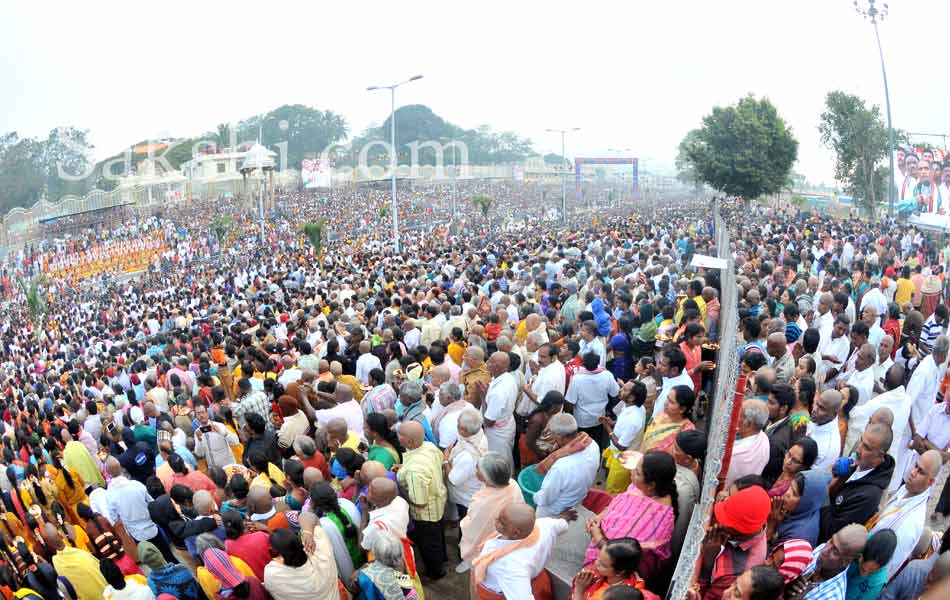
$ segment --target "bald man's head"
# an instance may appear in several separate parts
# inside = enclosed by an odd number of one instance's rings
[[[268,488],[261,486],[252,486],[249,491],[247,498],[247,506],[249,511],[253,514],[264,514],[270,511],[273,506],[273,502]]]
[[[48,547],[52,548],[56,551],[62,550],[65,546],[63,539],[57,528],[51,522],[46,522],[43,527],[42,535]]]
[[[372,480],[369,484],[367,493],[367,497],[371,504],[377,508],[381,508],[389,505],[398,495],[398,486],[390,479],[386,477],[380,477]]]
[[[890,408],[886,407],[880,407],[872,414],[869,420],[869,425],[876,424],[886,425],[889,429],[893,427],[894,419],[894,415]]]
[[[779,360],[787,351],[787,340],[784,332],[776,332],[771,334],[767,337],[766,344],[767,353],[772,357]]]
[[[864,549],[868,535],[867,531],[863,525],[851,524],[844,527],[832,536],[833,545],[839,551],[832,553],[828,549],[831,544],[825,546],[823,550],[819,555],[817,569],[827,578],[838,574],[852,561],[857,558]]]
[[[503,539],[518,540],[523,539],[529,535],[533,530],[535,525],[535,511],[528,504],[510,504],[502,510],[496,522],[496,529]]]
[[[430,370],[431,381],[431,385],[436,388],[449,381],[451,377],[451,373],[448,367],[443,364],[435,367]]]
[[[510,358],[507,352],[499,352],[492,353],[492,355],[488,362],[488,369],[493,377],[497,377],[507,372],[510,364]]]
[[[909,473],[905,477],[905,486],[907,495],[910,496],[918,495],[925,492],[932,487],[934,483],[942,465],[942,458],[940,452],[936,450],[928,450],[918,457],[916,463]]]
[[[400,443],[408,450],[419,448],[422,444],[424,440],[424,430],[421,424],[415,421],[405,421],[398,426],[398,438]]]
[[[387,478],[388,471],[382,463],[374,460],[366,460],[363,464],[359,471],[360,479],[364,484],[372,481],[377,478]]]
[[[328,421],[326,427],[327,433],[331,436],[337,437],[341,436],[345,438],[348,430],[346,422],[342,419],[338,418],[333,418]]]
[[[342,404],[353,400],[354,396],[352,387],[350,385],[337,382],[335,393],[336,403]]]
[[[122,469],[121,465],[117,459],[113,456],[110,456],[106,459],[105,464],[106,470],[112,479],[119,476],[122,474]]]
[[[304,486],[308,490],[316,483],[324,481],[323,473],[316,467],[306,467],[303,473]]]

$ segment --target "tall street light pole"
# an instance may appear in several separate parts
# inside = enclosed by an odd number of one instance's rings
[[[561,210],[561,217],[562,223],[567,223],[566,194],[566,178],[567,164],[565,144],[565,139],[566,133],[579,131],[581,129],[574,127],[576,128],[562,129],[546,129],[546,132],[553,133],[561,133],[562,151],[561,157],[564,162],[563,167],[564,171],[561,178],[562,197]]]
[[[366,91],[373,91],[387,89],[391,92],[391,158],[390,162],[391,180],[391,204],[393,239],[394,249],[396,253],[400,253],[400,246],[398,224],[398,211],[396,186],[397,154],[395,142],[395,89],[403,85],[421,79],[423,75],[416,75],[405,81],[390,85],[368,87]]]
[[[879,9],[876,5],[876,0],[867,0],[867,7],[864,7],[862,2],[855,0],[854,5],[857,13],[872,23],[874,30],[878,47],[884,86],[889,142],[888,152],[889,160],[889,177],[888,196],[889,204],[888,213],[893,218],[896,190],[896,177],[894,161],[895,145],[895,135],[892,123],[888,84],[882,48],[879,34],[878,25],[887,15],[888,5],[884,2]]]

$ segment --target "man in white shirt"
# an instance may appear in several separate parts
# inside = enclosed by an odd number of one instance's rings
[[[408,319],[404,321],[405,332],[403,340],[407,350],[412,350],[419,345],[421,337],[421,332],[415,325],[415,321],[412,319]]]
[[[903,385],[904,369],[899,365],[893,365],[885,375],[884,384],[887,391],[872,398],[867,403],[853,408],[850,414],[848,422],[848,432],[846,437],[845,450],[849,451],[856,445],[875,412],[883,408],[889,409],[893,416],[893,422],[892,429],[895,442],[891,444],[888,452],[895,460],[895,464],[900,464],[901,455],[906,449],[911,438],[908,422],[911,408],[911,401]],[[902,479],[895,476],[895,482],[891,482],[895,491]]]
[[[668,395],[674,387],[684,385],[693,391],[694,387],[692,379],[685,370],[686,364],[686,358],[683,352],[677,346],[666,348],[660,356],[657,368],[658,373],[663,377],[662,386],[656,397],[652,414],[656,416],[663,411]]]
[[[554,442],[558,449],[536,467],[536,471],[544,477],[540,490],[535,493],[534,499],[539,516],[555,516],[575,507],[583,501],[593,483],[600,465],[601,453],[599,446],[590,439],[583,448],[572,453],[568,453],[573,447],[572,442],[582,443],[587,436],[578,430],[577,423],[572,415],[561,413],[550,418],[547,428],[554,438]]]
[[[556,391],[564,395],[566,382],[566,371],[564,365],[557,359],[557,349],[549,342],[539,347],[537,353],[537,363],[530,362],[531,369],[535,373],[522,388],[523,397],[517,408],[516,412],[520,417],[525,417],[538,406],[548,392]]]
[[[504,352],[494,352],[486,365],[493,378],[485,390],[482,406],[485,432],[489,450],[502,454],[513,468],[513,449],[516,427],[513,413],[518,394],[518,386],[516,377],[508,371],[510,363],[509,355]]]
[[[834,321],[834,325],[829,338],[822,337],[819,347],[819,353],[822,358],[821,371],[826,374],[826,383],[830,382],[833,378],[827,376],[831,370],[835,376],[845,369],[851,346],[851,342],[848,335],[850,328],[850,321],[846,315],[839,315]]]
[[[601,448],[607,446],[606,432],[598,420],[605,415],[605,409],[610,397],[615,396],[619,393],[620,389],[618,384],[612,373],[606,369],[598,371],[599,356],[592,352],[582,355],[583,368],[573,375],[564,401],[574,406],[573,413],[579,428],[589,434]]]
[[[864,345],[858,350],[855,362],[855,369],[849,376],[846,381],[848,385],[854,386],[858,391],[858,398],[856,406],[860,406],[866,404],[871,398],[874,392],[875,376],[874,366],[876,362],[876,352],[873,346],[869,343]]]
[[[841,454],[841,439],[838,427],[838,413],[843,399],[841,393],[836,390],[826,390],[815,400],[810,421],[807,427],[807,436],[813,439],[818,447],[818,454],[812,468],[818,471],[829,471],[834,463]]]
[[[923,359],[914,370],[907,386],[907,393],[913,403],[911,409],[911,418],[915,427],[919,427],[935,401],[938,390],[947,368],[947,358],[950,347],[950,338],[944,335],[936,337],[932,352]]]
[[[596,322],[592,320],[583,322],[580,329],[580,354],[583,355],[592,352],[596,353],[600,359],[598,367],[604,367],[606,363],[606,357],[607,353],[603,342],[599,335]]]
[[[884,529],[891,529],[897,536],[897,546],[890,560],[886,565],[888,579],[892,578],[911,554],[926,524],[928,509],[927,505],[931,490],[941,467],[942,463],[940,452],[936,450],[928,450],[919,457],[915,466],[906,476],[904,486],[893,496],[869,522],[871,535]]]
[[[377,368],[382,369],[382,365],[378,357],[371,352],[371,344],[368,340],[364,340],[359,343],[358,349],[360,354],[356,362],[355,375],[362,385],[369,385],[369,374],[372,369]]]
[[[816,313],[811,327],[818,329],[821,336],[821,344],[825,343],[830,340],[832,331],[834,324],[834,316],[831,311],[831,307],[833,302],[833,295],[829,293],[823,293],[818,297]]]
[[[377,477],[368,484],[366,496],[360,498],[364,525],[361,544],[364,549],[371,549],[376,536],[382,532],[387,532],[401,539],[406,538],[409,519],[409,505],[404,499],[400,497],[397,483],[386,477]]]
[[[474,559],[473,582],[476,588],[481,587],[509,599],[534,599],[532,584],[542,577],[548,577],[545,567],[558,536],[567,530],[568,524],[564,518],[535,518],[535,513],[529,506],[522,504],[511,504],[500,512],[497,524],[498,535],[486,541],[479,556]]]
[[[334,394],[331,396],[322,392],[317,392],[323,399],[335,401],[336,405],[331,408],[314,411],[314,418],[321,426],[325,426],[334,419],[341,419],[346,422],[348,430],[362,436],[364,429],[364,415],[361,406],[354,398],[352,388],[348,385],[337,382]]]

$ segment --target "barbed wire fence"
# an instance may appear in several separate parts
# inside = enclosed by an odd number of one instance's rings
[[[713,201],[714,232],[718,257],[727,261],[721,273],[721,287],[719,331],[719,346],[713,406],[707,421],[707,446],[706,459],[701,482],[701,497],[693,512],[676,567],[671,588],[667,596],[667,600],[683,600],[690,586],[695,579],[699,556],[719,484],[718,478],[723,462],[728,435],[738,372],[738,343],[737,339],[738,311],[735,267],[730,248],[730,234],[720,211],[720,202],[718,198]]]

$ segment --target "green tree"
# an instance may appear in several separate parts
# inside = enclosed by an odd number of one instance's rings
[[[714,107],[712,113],[704,117],[702,127],[684,140],[685,159],[694,168],[700,180],[720,192],[749,200],[781,191],[797,156],[798,143],[770,101],[749,95],[741,99],[736,105],[725,107]]]
[[[23,295],[27,311],[27,316],[33,327],[34,334],[38,337],[43,335],[48,307],[46,299],[46,280],[44,276],[40,275],[31,277],[28,281],[21,277],[16,278],[18,285]]]
[[[677,170],[677,179],[684,184],[692,187],[696,193],[701,191],[704,184],[695,167],[689,159],[687,152],[687,148],[692,144],[698,142],[699,130],[695,129],[689,132],[680,143],[678,147],[678,153],[673,164]]]
[[[259,125],[262,125],[262,144],[270,148],[281,142],[287,142],[287,165],[298,169],[302,161],[309,154],[321,153],[332,143],[345,139],[348,132],[348,125],[343,117],[330,111],[323,111],[302,105],[282,105],[262,116],[254,116],[239,123],[237,139],[241,142],[257,140]]]
[[[215,235],[220,245],[223,243],[227,235],[230,231],[233,223],[232,218],[228,215],[216,215],[212,221],[210,228]]]
[[[314,222],[307,222],[303,227],[303,232],[313,247],[315,255],[320,256],[323,248],[323,242],[325,231],[325,221],[322,219]]]
[[[216,130],[213,135],[213,138],[218,147],[224,148],[230,146],[231,134],[231,129],[230,124],[225,123],[217,124]]]
[[[479,209],[488,223],[490,230],[491,226],[490,210],[493,203],[493,199],[486,195],[478,194],[471,197],[472,204]]]
[[[396,110],[396,137],[397,157],[399,164],[410,164],[412,142],[436,142],[444,145],[456,140],[465,145],[470,164],[497,164],[523,161],[526,157],[535,154],[529,140],[509,131],[495,132],[487,125],[482,125],[475,129],[465,130],[446,121],[425,105],[407,105]],[[375,141],[389,143],[391,134],[390,129],[391,115],[380,125],[369,129],[353,141],[354,153],[350,158],[351,162],[356,160],[360,149]],[[374,145],[368,153],[368,163],[373,164],[387,164],[390,159],[388,150],[379,145]],[[434,165],[437,157],[434,148],[423,146],[418,149],[418,165]],[[449,147],[442,158],[445,163],[452,163],[454,148]]]
[[[873,215],[876,207],[887,198],[888,169],[884,164],[888,156],[888,130],[881,117],[878,105],[867,106],[862,98],[840,91],[833,91],[828,93],[818,127],[822,143],[835,152],[835,178],[843,184],[845,192],[852,197],[869,215]]]

